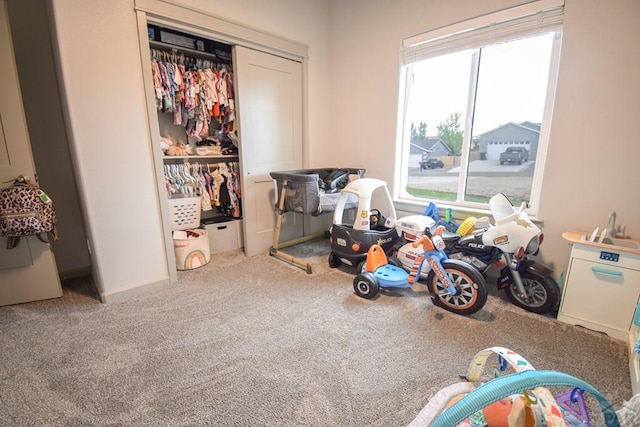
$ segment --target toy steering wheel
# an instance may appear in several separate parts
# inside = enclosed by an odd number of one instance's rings
[[[374,227],[378,225],[384,224],[386,219],[385,218],[380,212],[378,209],[372,208],[370,211],[370,227]]]

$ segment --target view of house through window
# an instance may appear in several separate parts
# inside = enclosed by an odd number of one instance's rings
[[[553,71],[559,55],[553,55],[561,32],[551,31],[545,33],[465,50],[448,50],[443,54],[412,62],[403,67],[405,79],[405,104],[401,125],[405,130],[402,143],[403,167],[401,172],[402,196],[452,204],[481,207],[496,193],[505,193],[515,205],[524,202],[534,205],[538,202],[532,199],[533,187],[544,160],[546,139],[541,138],[547,108],[552,105],[553,99],[547,99],[550,87],[555,85]]]

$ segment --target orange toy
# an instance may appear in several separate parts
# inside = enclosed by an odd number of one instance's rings
[[[381,246],[377,245],[372,245],[368,251],[366,261],[366,270],[369,272],[373,272],[380,267],[386,265],[388,262],[387,256]]]

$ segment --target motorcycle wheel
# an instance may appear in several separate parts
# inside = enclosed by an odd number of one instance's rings
[[[447,290],[448,285],[440,281],[432,269],[427,276],[427,285],[434,304],[448,311],[462,315],[469,315],[475,313],[483,308],[487,300],[488,294],[486,282],[484,278],[479,271],[466,263],[456,260],[449,259],[442,262],[443,267],[451,280],[459,291],[457,295],[453,295]]]
[[[548,313],[555,309],[559,302],[560,298],[560,290],[555,281],[549,276],[542,277],[521,273],[521,278],[525,289],[526,295],[519,295],[515,283],[512,283],[505,288],[506,295],[513,304],[533,313],[542,314]]]

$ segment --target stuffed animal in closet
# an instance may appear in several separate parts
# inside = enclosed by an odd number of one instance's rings
[[[181,144],[173,145],[169,146],[167,150],[166,151],[166,155],[171,156],[184,156],[188,155],[188,153],[186,147],[184,143],[179,143]]]
[[[165,155],[170,156],[185,156],[189,154],[196,154],[188,152],[186,144],[182,142],[178,143],[170,137],[161,136],[160,141],[160,145],[162,150]]]
[[[160,146],[164,154],[168,150],[168,148],[174,144],[174,141],[166,137],[162,136],[161,135],[160,142]]]

